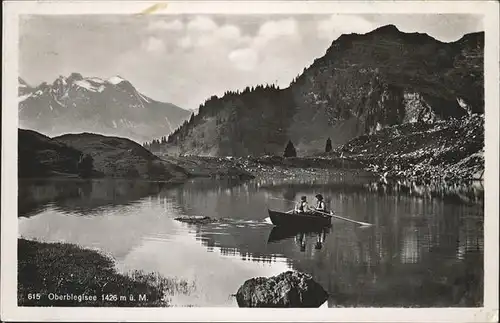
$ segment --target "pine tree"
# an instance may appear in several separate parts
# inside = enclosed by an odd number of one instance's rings
[[[296,149],[295,148],[291,140],[289,140],[285,148],[283,157],[296,157],[297,155]]]
[[[91,155],[90,154],[80,155],[80,159],[78,163],[78,170],[80,177],[85,178],[91,177],[92,176],[93,166],[93,159]]]
[[[325,151],[327,153],[332,151],[332,143],[330,138],[328,138],[326,142]]]

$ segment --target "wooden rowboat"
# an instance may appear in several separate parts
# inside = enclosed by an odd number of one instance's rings
[[[300,228],[317,228],[326,227],[331,225],[331,217],[333,216],[319,213],[306,214],[302,213],[290,213],[282,212],[278,211],[268,210],[269,216],[272,223],[277,226],[284,226]]]

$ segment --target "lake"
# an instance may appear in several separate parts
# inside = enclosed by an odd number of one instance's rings
[[[254,277],[275,275],[287,270],[298,270],[308,273],[330,293],[328,307],[422,307],[481,306],[483,301],[483,191],[481,185],[470,187],[440,187],[410,183],[382,183],[340,171],[326,178],[257,179],[245,182],[208,179],[194,179],[178,185],[141,181],[111,180],[74,181],[70,180],[20,180],[19,185],[19,237],[48,242],[66,242],[98,250],[113,257],[120,272],[139,270],[154,272],[182,281],[184,288],[169,296],[171,304],[177,306],[237,306],[235,298],[231,296],[245,280]],[[325,196],[327,206],[336,211],[338,215],[373,224],[367,228],[341,220],[333,220],[332,228],[318,232],[284,232],[269,224],[267,209],[291,210],[295,201],[305,194],[311,204],[317,192]],[[222,223],[195,226],[178,222],[173,218],[186,215],[200,215],[230,219]]]

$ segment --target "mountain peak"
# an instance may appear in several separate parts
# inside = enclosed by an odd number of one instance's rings
[[[21,77],[18,77],[18,83],[20,87],[31,87],[26,83],[28,82],[24,81]]]
[[[79,73],[78,73],[72,72],[74,73],[71,73],[69,77],[67,79],[69,82],[77,80],[83,80],[83,76]]]
[[[116,85],[124,81],[126,81],[125,79],[118,75],[114,75],[116,76],[109,77],[107,81],[112,84]]]
[[[369,33],[377,33],[394,34],[398,34],[402,32],[393,24],[387,24],[389,25],[382,26],[373,30],[373,31]]]

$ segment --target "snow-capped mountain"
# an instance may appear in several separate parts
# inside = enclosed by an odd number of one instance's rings
[[[23,96],[27,95],[26,97],[30,95],[30,94],[33,90],[33,88],[26,83],[23,79],[19,78],[18,79],[18,95],[21,101],[23,98]]]
[[[84,77],[78,73],[73,73],[68,77],[60,76],[51,85],[45,82],[36,87],[32,87],[19,77],[19,117],[20,127],[37,131],[50,136],[55,136],[67,133],[90,132],[125,137],[140,142],[149,141],[155,138],[168,135],[190,116],[191,112],[180,108],[172,104],[156,101],[140,93],[130,82],[119,76],[114,76],[108,79],[103,79],[96,77]]]

